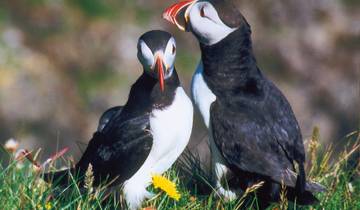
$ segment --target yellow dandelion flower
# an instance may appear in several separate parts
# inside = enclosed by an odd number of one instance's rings
[[[52,206],[50,202],[49,202],[45,204],[45,209],[48,210],[52,209]]]
[[[180,199],[181,195],[177,191],[175,183],[174,183],[165,177],[160,175],[152,175],[152,179],[153,185],[156,189],[158,188],[165,192],[168,196],[177,201]]]

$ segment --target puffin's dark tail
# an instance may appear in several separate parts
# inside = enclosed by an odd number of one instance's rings
[[[297,177],[295,189],[299,195],[300,194],[301,194],[305,192],[306,182],[306,176],[304,166],[301,162],[301,164],[299,164],[299,173]]]
[[[319,201],[314,195],[314,193],[317,193],[326,191],[325,187],[317,183],[313,182],[307,182],[306,180],[306,176],[303,164],[299,164],[299,173],[297,177],[295,189],[290,189],[289,192],[289,196],[288,194],[289,199],[296,202],[297,204],[302,205],[309,205],[318,203]]]
[[[299,205],[309,205],[316,204],[320,201],[314,196],[314,193],[317,193],[326,191],[326,188],[323,186],[317,183],[313,182],[307,182],[305,187],[305,191],[301,193],[298,189],[290,188],[288,194],[288,199],[295,202]]]

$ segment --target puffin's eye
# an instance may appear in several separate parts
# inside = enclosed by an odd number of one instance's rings
[[[173,54],[175,54],[176,50],[175,44],[174,46],[173,44],[172,53]]]
[[[205,17],[205,7],[202,7],[200,11],[200,15],[201,17]]]

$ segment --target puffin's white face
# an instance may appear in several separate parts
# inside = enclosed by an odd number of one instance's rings
[[[164,70],[164,79],[165,79],[169,78],[172,74],[173,73],[176,54],[176,44],[175,40],[172,36],[167,43],[165,48],[161,48],[155,51],[154,53],[146,43],[145,41],[140,39],[138,43],[138,58],[140,62],[143,66],[145,71],[150,75],[156,78],[158,78],[158,73],[160,66],[156,66],[162,64],[162,66]]]
[[[190,29],[199,40],[201,42],[207,45],[211,45],[215,44],[223,39],[238,28],[232,28],[223,23],[218,14],[218,13],[212,4],[208,2],[201,1],[199,2],[195,2],[192,6],[188,7],[187,11],[185,13],[186,18],[190,25]]]

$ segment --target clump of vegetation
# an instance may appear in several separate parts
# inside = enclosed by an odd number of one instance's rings
[[[125,205],[122,195],[116,187],[110,189],[105,186],[93,187],[93,174],[91,164],[87,169],[85,180],[85,192],[80,190],[76,184],[76,178],[73,178],[72,184],[64,189],[53,186],[41,179],[42,173],[31,163],[25,160],[24,155],[16,155],[14,148],[2,148],[2,153],[8,156],[9,163],[0,165],[0,201],[2,209],[112,209],[116,208],[124,209]],[[320,200],[319,204],[313,206],[297,207],[286,199],[286,190],[284,186],[281,193],[281,203],[273,205],[268,209],[360,209],[360,177],[359,160],[360,132],[354,132],[346,137],[347,142],[356,142],[346,148],[337,156],[332,146],[325,148],[319,144],[319,130],[315,128],[312,137],[308,142],[308,179],[318,182],[327,187],[327,191],[316,195]],[[195,210],[210,209],[258,209],[256,195],[256,190],[263,186],[261,182],[247,189],[236,201],[226,202],[217,196],[211,185],[211,181],[204,173],[194,156],[188,155],[181,164],[177,164],[163,176],[154,175],[153,179],[154,183],[148,190],[154,193],[154,197],[143,204],[144,209],[190,209]],[[191,170],[183,170],[184,165],[191,168]],[[203,190],[204,186],[211,190]],[[38,153],[33,156],[35,160]]]

